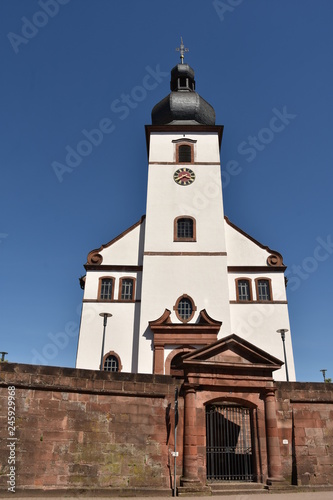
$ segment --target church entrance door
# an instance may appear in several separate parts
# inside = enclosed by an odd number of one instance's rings
[[[225,404],[213,404],[206,407],[206,455],[207,479],[211,481],[253,481],[252,423],[252,412],[249,408],[245,408],[235,404]]]

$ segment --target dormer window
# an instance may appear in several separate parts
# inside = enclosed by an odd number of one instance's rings
[[[188,86],[188,79],[184,78],[181,78],[179,79],[180,83],[180,88],[187,88]]]

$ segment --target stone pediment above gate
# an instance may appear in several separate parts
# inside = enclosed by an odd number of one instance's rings
[[[281,368],[283,362],[252,344],[234,334],[232,334],[207,346],[203,347],[183,356],[182,363],[185,371],[209,372],[210,371],[228,373],[241,373],[248,372],[253,375],[261,373],[272,372]]]

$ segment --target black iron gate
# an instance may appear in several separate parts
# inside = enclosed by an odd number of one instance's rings
[[[206,453],[207,475],[207,480],[244,481],[253,481],[253,472],[251,419],[251,411],[247,408],[235,405],[225,405],[211,405],[206,407]]]

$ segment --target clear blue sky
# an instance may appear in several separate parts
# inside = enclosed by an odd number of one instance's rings
[[[333,377],[333,288],[330,282],[333,272],[332,188],[333,86],[333,0],[226,0],[218,2],[203,0],[164,1],[56,0],[0,0],[0,16],[2,76],[0,82],[1,119],[0,326],[0,350],[9,351],[8,360],[15,362],[74,366],[82,295],[78,279],[85,272],[83,266],[89,251],[107,242],[139,219],[145,212],[147,165],[144,125],[149,124],[152,107],[169,92],[169,71],[180,59],[175,50],[182,35],[189,52],[185,59],[195,70],[198,93],[214,106],[218,123],[225,126],[222,147],[225,211],[230,220],[264,244],[282,253],[289,272],[288,300],[297,376],[299,381],[323,381],[319,369],[326,368],[328,377]],[[65,156],[87,138],[84,134],[100,126],[104,127],[89,150],[81,143],[81,157]],[[127,104],[119,102],[128,94],[134,96]],[[282,113],[284,122],[273,120],[277,113]],[[155,72],[155,78],[145,78],[151,72]]]

